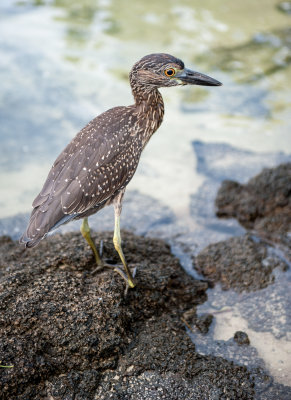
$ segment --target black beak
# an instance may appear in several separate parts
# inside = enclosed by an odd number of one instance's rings
[[[186,68],[180,72],[176,72],[175,78],[177,78],[185,84],[199,85],[208,86],[220,86],[223,84],[222,83],[208,76],[198,72],[193,71],[189,69]]]

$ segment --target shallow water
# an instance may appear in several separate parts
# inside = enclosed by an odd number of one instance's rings
[[[224,86],[217,88],[188,87],[163,89],[166,111],[164,122],[146,148],[136,175],[129,185],[122,220],[123,226],[142,234],[162,237],[169,241],[188,272],[194,274],[188,252],[196,253],[209,243],[243,233],[237,221],[216,219],[214,211],[214,197],[220,182],[226,178],[245,182],[264,167],[270,167],[291,159],[290,120],[291,90],[291,34],[288,2],[265,0],[263,10],[260,2],[246,1],[242,2],[205,0],[160,1],[137,2],[102,0],[46,0],[24,1],[2,0],[0,6],[0,118],[1,122],[0,173],[1,194],[0,203],[0,233],[8,233],[17,239],[24,228],[31,202],[40,189],[51,165],[58,154],[79,129],[100,112],[117,105],[130,104],[132,100],[127,76],[132,64],[145,54],[162,51],[181,57],[187,66],[210,75],[223,82]],[[271,329],[266,332],[252,325],[250,315],[240,313],[242,329],[249,333],[250,339],[276,380],[287,384],[291,368],[290,359],[282,356],[290,353],[290,339],[287,322],[281,324],[279,338]],[[261,314],[276,321],[279,312],[274,306],[274,296],[265,295],[263,291],[248,296],[246,301],[249,307],[257,307]],[[215,326],[225,327],[208,340],[226,340],[233,336],[237,314],[234,306],[230,319],[218,312]],[[113,212],[110,208],[90,219],[95,229],[113,229],[112,216]],[[209,293],[210,300],[204,307],[211,307],[211,299],[218,299],[226,306],[232,307],[229,295],[218,288]],[[270,290],[288,289],[284,285],[286,274],[280,273]],[[79,223],[64,226],[62,231],[74,229]],[[275,354],[279,357],[270,357],[270,347],[279,349]],[[290,318],[287,305],[282,304],[286,318]],[[265,313],[266,304],[274,313],[270,316]]]

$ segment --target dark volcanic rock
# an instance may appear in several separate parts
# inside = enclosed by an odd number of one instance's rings
[[[199,355],[185,331],[181,318],[187,309],[194,308],[205,300],[207,284],[193,279],[182,270],[177,259],[171,255],[169,247],[163,241],[141,238],[128,233],[123,235],[125,240],[124,251],[129,263],[137,267],[138,286],[124,295],[124,283],[119,275],[107,269],[97,274],[92,273],[95,267],[91,252],[79,234],[56,235],[44,241],[35,249],[27,251],[6,237],[0,240],[0,358],[1,364],[14,366],[9,369],[0,368],[0,399],[45,399],[61,400],[66,399],[85,400],[100,399],[200,399],[202,392],[205,399],[225,399],[229,398],[252,399],[254,394],[253,381],[247,369],[220,358]],[[111,237],[108,233],[104,235],[104,258],[116,259]]]
[[[249,229],[254,229],[258,231],[263,231],[280,233],[284,233],[291,229],[291,163],[286,163],[275,168],[265,169],[258,175],[251,179],[246,185],[242,185],[236,182],[227,180],[223,182],[216,199],[217,215],[221,217],[236,217],[242,225]]]
[[[274,280],[272,273],[272,269],[279,265],[276,262],[267,264],[263,261],[267,259],[267,250],[264,245],[253,240],[248,234],[244,236],[232,238],[228,240],[209,245],[203,251],[199,253],[195,260],[195,268],[201,273],[213,284],[218,281],[220,281],[223,289],[226,290],[232,288],[238,291],[250,291],[260,289],[265,287]]]
[[[236,333],[235,331],[234,338],[235,342],[239,345],[249,345],[250,343],[250,341],[247,334],[246,333],[241,331],[237,331]]]
[[[208,331],[211,324],[213,320],[213,315],[209,314],[204,314],[197,318],[195,325],[200,332],[204,334],[206,334]]]
[[[291,230],[291,163],[286,163],[272,169],[264,169],[260,174],[253,178],[245,185],[230,181],[224,181],[217,195],[216,204],[218,208],[217,215],[222,217],[236,217],[244,227],[255,230],[257,237],[247,234],[240,237],[235,237],[228,240],[209,245],[194,259],[195,267],[200,273],[204,274],[211,283],[220,281],[223,289],[233,288],[238,291],[262,289],[275,280],[271,271],[279,265],[284,271],[290,262],[290,237],[287,232]]]
[[[195,306],[194,308],[187,310],[183,315],[182,320],[190,330],[193,334],[193,332],[198,332],[204,334],[208,333],[209,329],[210,326],[213,320],[213,315],[211,314],[203,314],[199,316],[197,315],[197,311]]]

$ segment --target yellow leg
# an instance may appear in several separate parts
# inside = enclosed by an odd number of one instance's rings
[[[115,225],[113,241],[114,245],[115,248],[118,253],[124,267],[125,273],[126,271],[127,278],[122,274],[119,268],[116,268],[116,271],[121,274],[122,277],[126,279],[127,283],[130,288],[134,288],[135,287],[135,283],[131,272],[127,265],[122,249],[121,245],[120,226],[120,215],[116,207],[115,212]]]
[[[91,237],[90,232],[90,228],[88,222],[88,218],[84,218],[80,229],[82,235],[85,239],[91,248],[94,254],[97,266],[99,267],[103,267],[103,263],[101,259],[94,243]]]

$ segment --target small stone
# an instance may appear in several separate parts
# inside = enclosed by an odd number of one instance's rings
[[[234,338],[235,342],[240,346],[245,345],[249,345],[250,343],[250,341],[247,334],[245,332],[241,331],[237,331],[236,333],[235,331]]]
[[[209,314],[204,314],[197,318],[197,319],[195,323],[196,326],[199,331],[204,334],[208,333],[210,325],[211,325],[213,319],[213,315]]]

